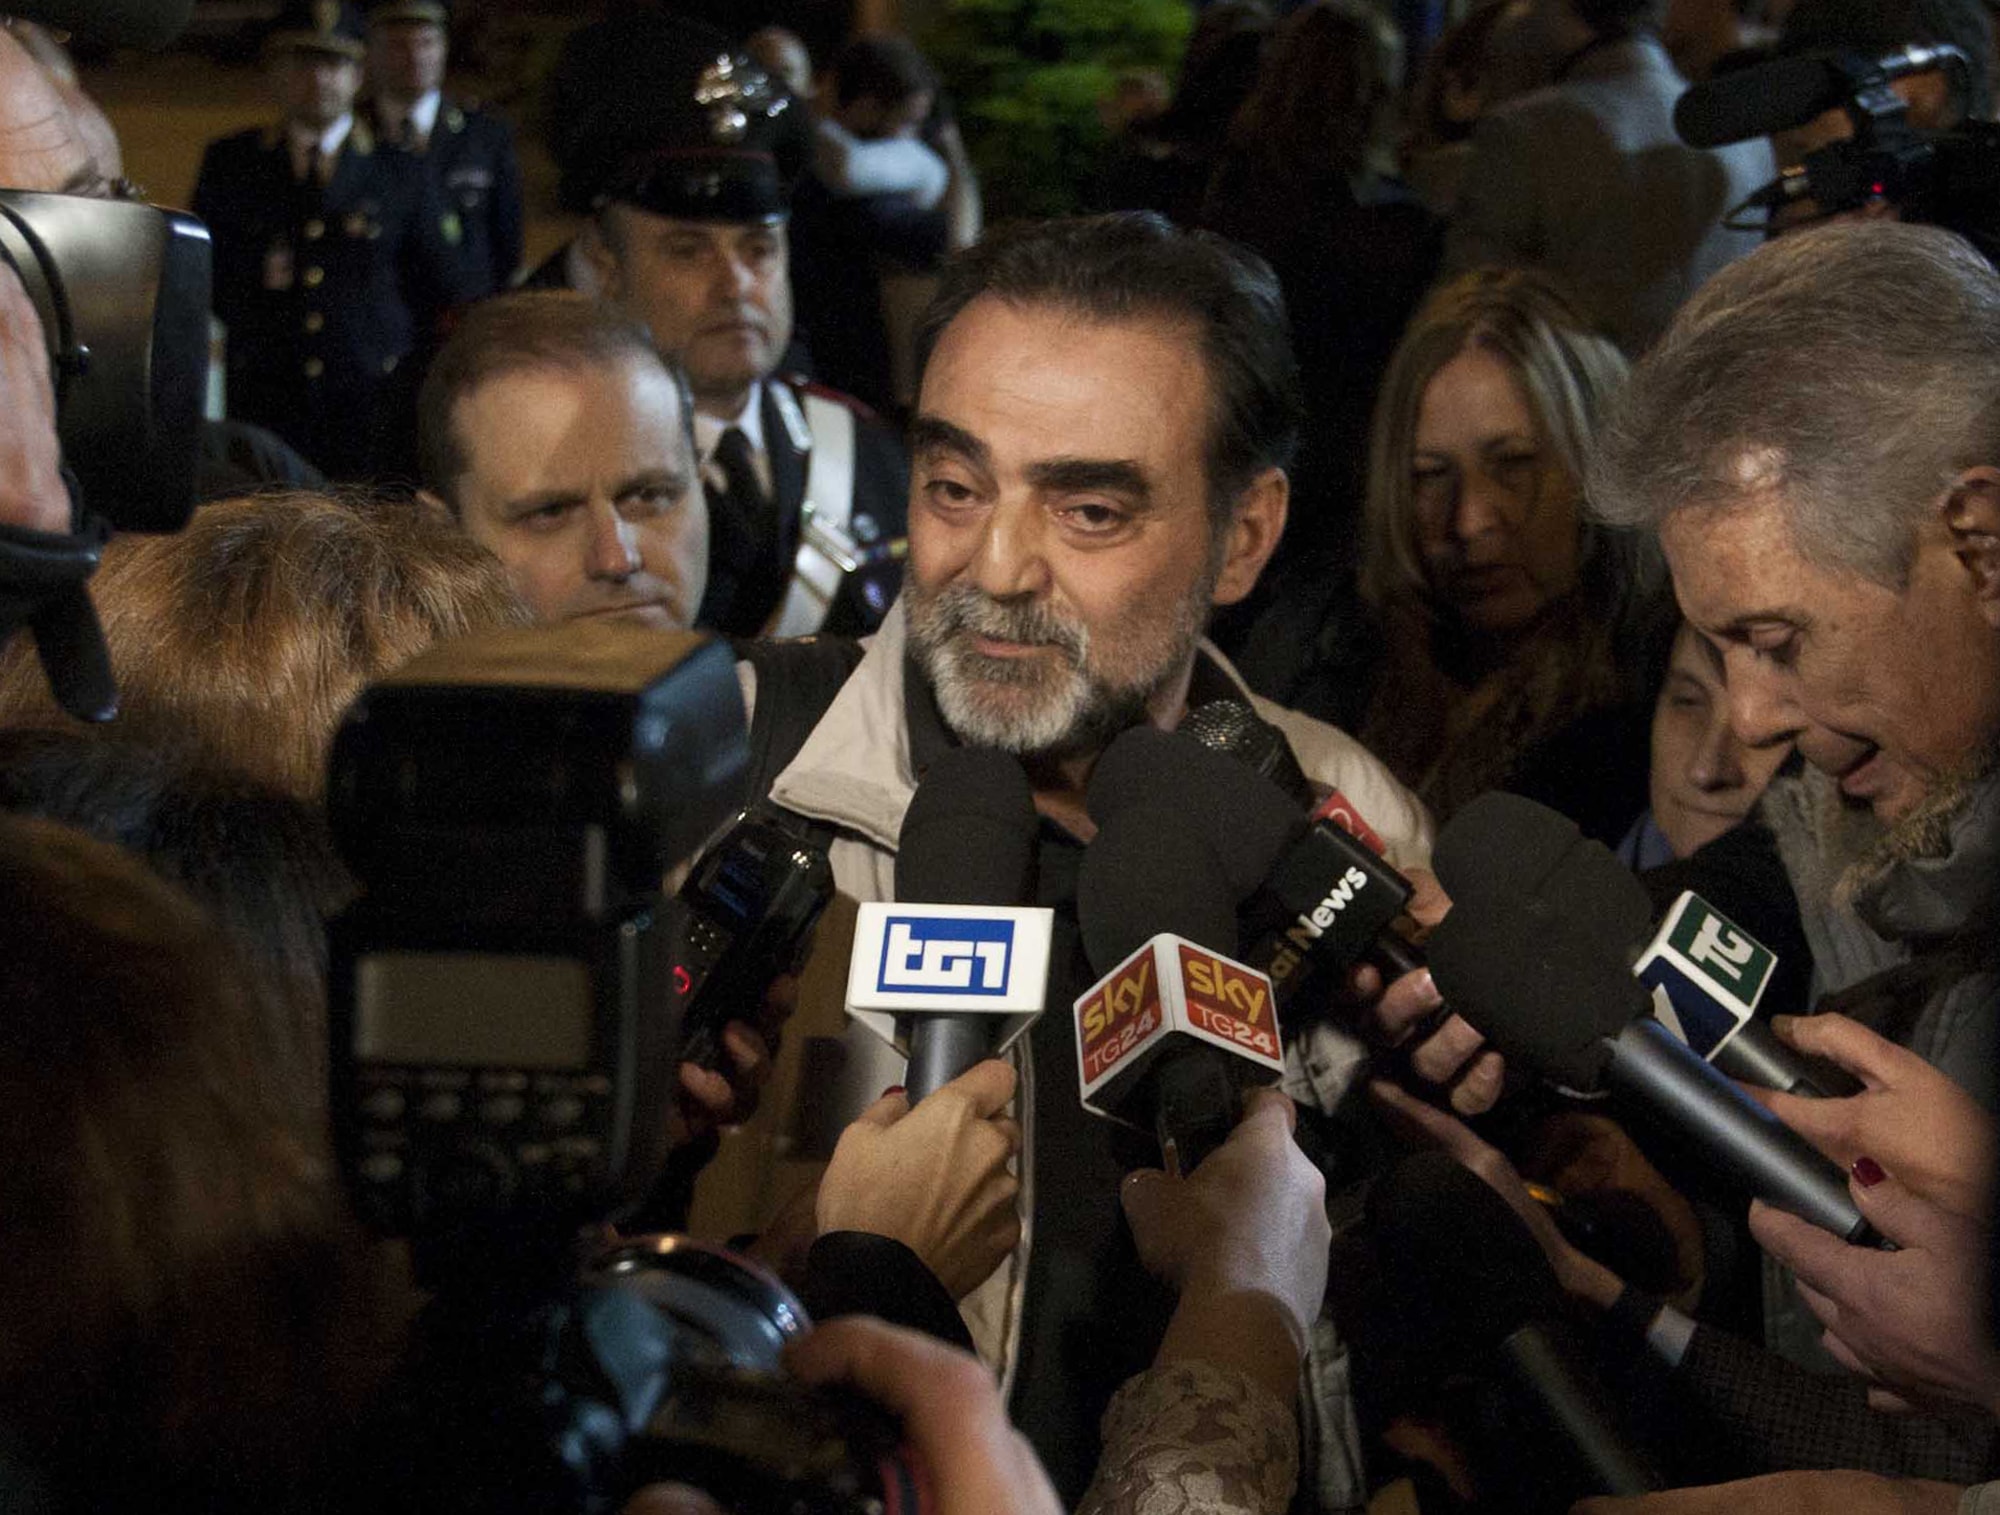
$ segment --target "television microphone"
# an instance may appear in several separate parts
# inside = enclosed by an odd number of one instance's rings
[[[1080,1092],[1086,1110],[1155,1133],[1169,1171],[1190,1171],[1227,1136],[1237,1120],[1243,1090],[1276,1082],[1284,1073],[1271,981],[1234,957],[1236,917],[1229,879],[1254,878],[1269,858],[1219,855],[1292,807],[1267,785],[1271,806],[1233,763],[1222,762],[1230,781],[1204,796],[1208,826],[1193,826],[1175,777],[1214,759],[1183,739],[1137,729],[1113,742],[1093,775],[1088,801],[1099,832],[1086,850],[1078,881],[1078,918],[1087,958],[1101,977],[1075,1002]]]
[[[1741,1081],[1801,1096],[1819,1097],[1842,1090],[1831,1074],[1817,1073],[1752,1015],[1777,967],[1777,956],[1694,892],[1683,891],[1648,937],[1650,913],[1621,881],[1629,872],[1601,845],[1584,838],[1574,823],[1551,809],[1516,795],[1493,793],[1476,798],[1454,816],[1433,857],[1442,881],[1457,879],[1464,888],[1562,898],[1562,908],[1600,912],[1610,942],[1633,956],[1635,976],[1652,991],[1654,1013],[1661,1023],[1722,1072]]]
[[[1577,1092],[1591,1093],[1606,1088],[1625,1094],[1692,1139],[1753,1195],[1855,1243],[1877,1239],[1854,1204],[1841,1171],[1650,1016],[1652,995],[1631,973],[1618,928],[1647,909],[1643,888],[1607,851],[1608,866],[1595,881],[1596,908],[1579,904],[1586,868],[1571,868],[1548,893],[1496,887],[1494,879],[1440,874],[1447,888],[1466,885],[1428,941],[1430,965],[1442,992],[1465,1018],[1511,1060]],[[1440,852],[1456,872],[1457,858],[1441,841]]]
[[[905,1083],[912,1104],[1013,1042],[1041,1012],[1046,996],[1053,917],[1050,909],[1018,906],[1031,895],[1039,820],[1025,773],[1013,757],[986,749],[952,748],[926,770],[903,821],[895,866],[897,902],[860,905],[847,991],[847,1012],[910,1058]]]
[[[1384,1270],[1407,1346],[1442,1367],[1457,1367],[1471,1357],[1493,1372],[1515,1402],[1556,1437],[1560,1475],[1535,1459],[1538,1476],[1562,1483],[1557,1508],[1585,1494],[1636,1496],[1665,1486],[1656,1465],[1610,1417],[1609,1396],[1563,1324],[1564,1302],[1552,1268],[1525,1224],[1496,1192],[1446,1153],[1431,1151],[1404,1158],[1374,1185],[1366,1206],[1377,1250],[1395,1266]]]
[[[1424,966],[1421,954],[1391,926],[1405,911],[1414,886],[1381,856],[1382,842],[1338,789],[1321,797],[1305,777],[1282,732],[1241,701],[1220,700],[1198,707],[1180,724],[1179,732],[1267,778],[1310,814],[1304,833],[1282,850],[1261,884],[1251,915],[1250,941],[1243,958],[1270,976],[1281,1007],[1292,1002],[1305,984],[1320,973],[1372,959],[1390,980]]]

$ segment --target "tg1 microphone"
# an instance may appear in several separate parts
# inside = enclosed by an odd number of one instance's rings
[[[902,824],[896,861],[896,904],[863,903],[859,910],[847,992],[847,1012],[910,1058],[905,1083],[912,1104],[1013,1042],[1042,1011],[1046,993],[1054,912],[1014,903],[1031,895],[1038,821],[1026,775],[1013,757],[986,749],[954,748],[941,755],[923,776]]]

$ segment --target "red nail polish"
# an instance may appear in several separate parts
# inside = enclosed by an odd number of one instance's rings
[[[1884,1171],[1874,1159],[1865,1155],[1857,1158],[1851,1166],[1851,1172],[1855,1180],[1864,1188],[1870,1188],[1881,1182],[1886,1175]]]
[[[880,1097],[885,1098],[905,1093],[905,1086],[901,1085],[891,1085],[884,1089]]]

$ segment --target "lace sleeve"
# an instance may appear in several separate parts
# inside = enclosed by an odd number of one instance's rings
[[[1248,1515],[1280,1515],[1290,1502],[1298,1478],[1298,1428],[1291,1408],[1246,1376],[1189,1359],[1148,1369],[1127,1381],[1114,1396],[1103,1418],[1103,1454],[1096,1474],[1079,1507],[1078,1515]]]

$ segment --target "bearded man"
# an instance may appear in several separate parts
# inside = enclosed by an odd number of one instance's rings
[[[766,765],[771,800],[824,830],[840,891],[858,900],[893,900],[896,839],[915,788],[934,757],[956,744],[993,747],[1021,758],[1041,817],[1035,903],[1057,911],[1048,1012],[1015,1047],[1022,1078],[1024,1243],[962,1307],[972,1335],[1010,1393],[1012,1414],[1071,1501],[1096,1462],[1098,1420],[1113,1389],[1157,1346],[1164,1318],[1107,1196],[1130,1167],[1156,1164],[1159,1154],[1079,1109],[1071,1002],[1093,979],[1079,947],[1074,904],[1078,865],[1093,830],[1082,799],[1095,759],[1118,733],[1143,721],[1170,730],[1189,708],[1217,698],[1252,699],[1202,634],[1211,611],[1249,593],[1283,531],[1300,400],[1278,284],[1262,260],[1209,234],[1180,232],[1158,216],[1135,215],[1035,224],[996,235],[948,265],[927,326],[919,402],[911,430],[910,549],[902,598],[863,655],[817,642],[748,650],[757,688],[751,745]],[[1252,700],[1286,734],[1308,776],[1343,791],[1387,841],[1390,858],[1406,871],[1426,863],[1432,828],[1420,804],[1351,738],[1329,726]],[[1363,1502],[1341,1362],[1321,1360],[1313,1463],[1322,1500]],[[1499,1064],[1463,1023],[1448,1021],[1415,1055],[1463,1110],[1485,1108],[1498,1093]],[[1360,1061],[1356,1046],[1324,1028],[1293,1045],[1288,1093],[1329,1110]],[[850,1036],[848,1077],[863,1100],[901,1079],[901,1060]],[[1391,984],[1374,1009],[1381,1021],[1404,1027],[1438,1006],[1425,973]],[[800,723],[795,712],[816,660],[824,692]]]

